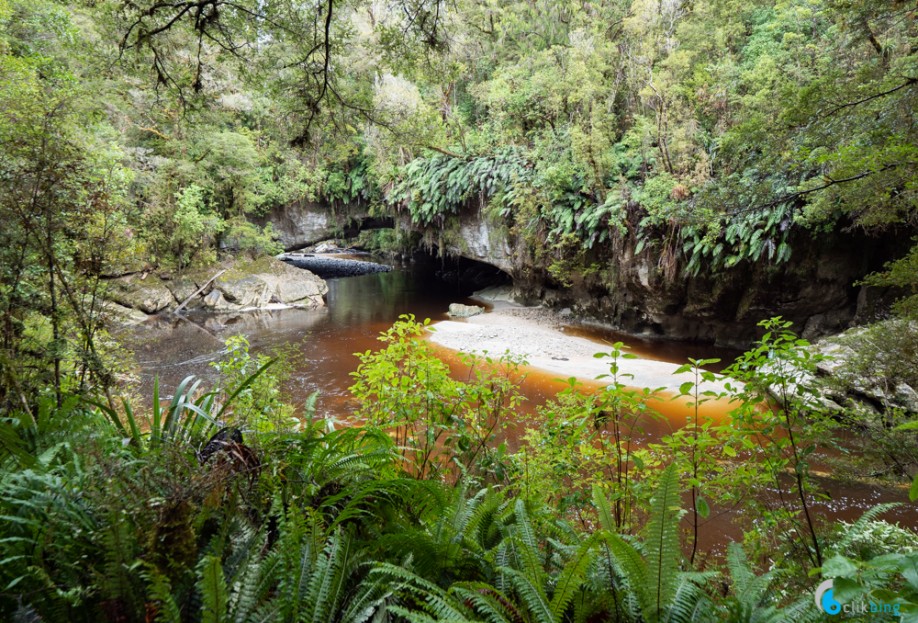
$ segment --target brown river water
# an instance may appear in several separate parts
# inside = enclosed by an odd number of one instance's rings
[[[315,391],[319,392],[317,415],[346,423],[353,403],[348,390],[358,363],[354,353],[378,349],[382,344],[376,338],[403,314],[414,314],[418,319],[445,320],[448,304],[455,302],[473,304],[469,289],[433,278],[430,268],[406,267],[389,272],[328,280],[327,307],[319,310],[292,309],[229,315],[188,314],[182,318],[170,316],[155,318],[118,336],[135,355],[140,395],[150,397],[154,378],[158,376],[162,395],[169,395],[183,378],[194,374],[209,385],[217,380],[210,363],[222,357],[224,339],[241,333],[248,338],[253,352],[272,353],[282,348],[293,366],[285,389],[288,399],[298,407]],[[918,506],[908,503],[905,489],[842,482],[826,477],[818,482],[830,498],[816,503],[816,513],[827,518],[852,521],[880,502],[900,502],[904,504],[883,517],[913,528],[918,527]],[[722,358],[721,368],[739,353],[707,345],[642,339],[597,328],[565,327],[564,332],[597,340],[597,352],[615,341],[622,341],[640,356],[681,364],[688,358]],[[742,538],[734,510],[715,508],[701,533],[700,551],[720,550],[725,541]],[[524,409],[531,413],[566,385],[553,374],[532,369],[528,370],[520,388],[527,399]],[[671,403],[660,403],[659,409],[666,417],[646,430],[649,442],[659,438],[685,422],[685,409]],[[438,353],[458,374],[463,374],[455,354],[438,347]],[[713,414],[717,419],[726,418],[729,407],[721,406]],[[854,447],[869,440],[850,440]]]

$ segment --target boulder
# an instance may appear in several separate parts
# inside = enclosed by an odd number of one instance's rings
[[[448,314],[450,317],[459,318],[464,318],[474,316],[484,312],[484,308],[479,306],[462,304],[458,303],[449,304]]]
[[[913,413],[918,413],[918,392],[909,385],[905,383],[900,383],[896,385],[893,394],[894,402],[899,405],[908,412]]]
[[[238,310],[241,306],[227,302],[220,290],[214,289],[203,298],[203,304],[206,309],[217,312],[229,312]]]
[[[126,325],[136,325],[145,322],[148,318],[147,314],[141,311],[110,301],[106,301],[103,305],[103,312],[106,318],[117,324]]]
[[[823,357],[817,364],[818,383],[825,393],[831,394],[834,399],[855,409],[883,413],[890,409],[896,409],[912,415],[918,414],[918,402],[913,361],[914,346],[918,330],[918,325],[898,320],[885,320],[866,327],[852,328],[841,334],[823,339],[810,347],[811,352]]]
[[[176,301],[180,304],[188,299],[194,294],[203,283],[199,284],[193,279],[185,276],[172,279],[165,283],[173,295]],[[191,301],[189,307],[195,302]]]
[[[225,275],[215,281],[214,288],[222,293],[226,300],[241,307],[263,307],[272,302],[272,294],[268,284],[258,275],[251,275],[239,278],[226,278]]]
[[[215,282],[215,289],[223,293],[227,301],[236,305],[240,308],[264,307],[271,303],[280,303],[312,308],[324,306],[323,296],[328,290],[326,282],[307,270],[300,269],[273,258],[262,258],[256,261],[237,263]]]
[[[323,242],[316,246],[313,252],[317,254],[338,253],[342,251],[334,241],[327,242]]]
[[[109,298],[119,304],[149,314],[154,314],[175,304],[175,299],[162,280],[154,275],[150,274],[143,278],[137,275],[115,279],[110,282]]]
[[[325,281],[311,272],[280,261],[272,261],[270,272],[258,274],[268,285],[276,302],[291,304],[309,303],[313,306],[318,307],[324,305],[323,296],[328,292],[328,287]]]
[[[505,285],[492,286],[475,292],[471,297],[475,299],[493,303],[518,303],[518,293],[514,291],[513,286],[509,284]]]
[[[276,303],[312,309],[324,306],[323,297],[328,290],[326,282],[309,271],[297,268],[273,258],[261,258],[254,261],[235,261],[223,265],[223,273],[198,296],[189,301],[188,308],[201,307],[210,311],[223,313],[265,308]],[[220,272],[221,266],[217,265],[193,270],[166,280],[154,274],[148,274],[145,279],[137,275],[110,280],[109,299],[121,307],[151,314],[167,309],[173,309],[190,297]]]

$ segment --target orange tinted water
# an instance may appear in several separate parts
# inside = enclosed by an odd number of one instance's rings
[[[188,315],[184,320],[172,317],[154,319],[119,336],[136,357],[141,396],[151,396],[154,376],[159,376],[162,395],[168,395],[183,378],[193,373],[212,385],[217,379],[210,363],[222,357],[224,339],[240,333],[249,339],[253,352],[267,353],[283,348],[291,362],[291,374],[285,389],[294,405],[301,405],[312,392],[319,391],[318,415],[346,421],[353,405],[348,389],[358,362],[353,353],[379,349],[378,336],[403,314],[410,313],[421,319],[446,320],[445,310],[451,302],[471,303],[468,291],[431,279],[429,274],[415,269],[330,280],[326,308],[318,310],[289,310],[249,313],[233,316]],[[688,357],[700,358],[721,357],[728,364],[735,352],[714,349],[707,345],[644,340],[599,329],[569,326],[567,332],[597,340],[597,351],[608,350],[608,345],[619,340],[633,347],[632,352],[645,357],[682,364]],[[825,478],[820,482],[830,499],[816,503],[818,514],[834,519],[854,520],[874,504],[889,501],[908,502],[904,490],[845,484]],[[684,423],[693,414],[686,401],[664,396],[650,405],[665,417],[644,422],[644,441],[657,441]],[[520,388],[527,400],[521,409],[530,414],[568,384],[556,374],[529,368]],[[716,508],[702,533],[702,550],[740,537],[734,510]],[[703,404],[702,415],[718,422],[726,421],[731,405],[725,401]],[[916,506],[907,504],[886,516],[905,525],[918,526]],[[455,353],[436,347],[437,352],[459,376],[466,374]],[[510,445],[517,445],[522,426],[510,427]],[[600,386],[597,382],[584,382],[585,388]],[[758,496],[764,492],[749,492]]]

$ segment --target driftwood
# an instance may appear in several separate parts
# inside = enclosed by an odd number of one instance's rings
[[[172,313],[175,314],[179,314],[186,305],[194,298],[202,293],[212,282],[225,273],[227,269],[223,269],[216,274],[212,277],[202,286],[190,296],[175,309]]]

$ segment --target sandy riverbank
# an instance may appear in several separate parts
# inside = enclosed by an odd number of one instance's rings
[[[450,350],[478,354],[487,353],[492,356],[498,356],[506,352],[525,358],[530,366],[565,378],[574,377],[584,381],[595,381],[596,377],[609,372],[609,358],[594,358],[597,352],[609,352],[610,346],[601,342],[562,333],[558,318],[546,310],[538,308],[498,307],[494,311],[458,321],[454,320],[437,322],[432,325],[431,341]],[[678,393],[679,385],[694,378],[691,373],[674,374],[679,364],[640,358],[620,360],[621,372],[634,376],[621,382],[636,387],[662,388],[666,393]],[[703,383],[702,390],[724,391],[723,382]]]

